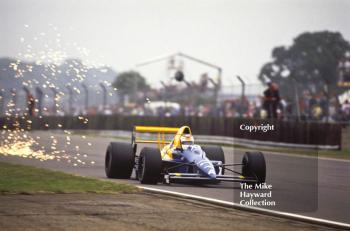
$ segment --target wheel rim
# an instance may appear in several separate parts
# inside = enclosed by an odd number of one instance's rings
[[[109,151],[108,151],[106,155],[105,164],[107,172],[108,171],[110,170],[111,162],[111,155]]]
[[[144,161],[145,163],[144,157],[141,157],[138,164],[138,170],[137,175],[138,173],[138,179],[141,180],[143,179],[144,173]]]
[[[247,159],[244,155],[244,157],[242,161],[243,166],[242,169],[242,173],[244,176],[248,176],[250,174],[248,170],[247,171],[248,165],[247,167],[248,163]]]

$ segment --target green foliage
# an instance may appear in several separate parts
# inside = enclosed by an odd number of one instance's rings
[[[140,73],[133,71],[129,71],[127,72],[123,72],[118,75],[113,83],[113,87],[117,88],[119,92],[123,95],[134,95],[137,93],[135,92],[146,90],[150,88],[145,79]]]
[[[350,47],[349,42],[345,40],[339,32],[322,31],[313,33],[307,32],[300,35],[294,39],[294,43],[289,47],[281,46],[273,48],[272,55],[273,60],[265,64],[262,68],[258,78],[264,83],[267,79],[280,85],[281,95],[292,97],[293,91],[293,82],[296,81],[299,91],[308,90],[314,93],[324,91],[328,93],[340,94],[347,89],[337,88],[337,82],[339,77],[337,67],[340,61],[344,56],[346,51],[350,51]]]
[[[100,193],[121,193],[136,192],[137,188],[131,185],[98,180],[96,179],[78,176],[73,175],[50,170],[31,167],[0,162],[0,194],[15,193],[27,194],[40,193],[83,193],[87,192]]]

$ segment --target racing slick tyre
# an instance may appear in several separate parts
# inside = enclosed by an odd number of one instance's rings
[[[106,152],[105,161],[105,171],[108,178],[114,178],[125,179],[130,178],[134,164],[135,156],[131,145],[126,143],[116,142],[111,142],[108,147]]]
[[[243,157],[242,162],[242,175],[245,177],[249,177],[256,178],[257,182],[255,183],[263,183],[265,182],[266,174],[266,164],[265,159],[263,153],[259,152],[246,152]]]
[[[155,148],[146,147],[141,150],[141,151],[138,162],[137,175],[137,176],[139,180],[142,184],[157,184],[159,180],[160,182],[161,176],[162,164],[161,153],[160,155],[159,149]]]
[[[202,150],[206,153],[206,155],[209,160],[220,161],[223,163],[221,164],[225,164],[225,157],[224,152],[222,148],[218,146],[201,146]],[[219,171],[219,168],[217,167],[215,167],[216,172],[218,175]],[[222,170],[222,175],[224,175],[224,167]]]

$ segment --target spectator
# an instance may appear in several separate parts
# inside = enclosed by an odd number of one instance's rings
[[[268,82],[267,84],[269,88],[264,91],[264,108],[267,112],[267,117],[270,119],[277,119],[277,110],[280,100],[279,92],[278,87],[276,83]]]
[[[350,121],[350,104],[349,100],[345,100],[341,108],[341,109],[343,116],[343,120],[346,121]]]
[[[27,97],[28,108],[29,116],[34,116],[35,102],[34,96],[33,95],[29,93]]]

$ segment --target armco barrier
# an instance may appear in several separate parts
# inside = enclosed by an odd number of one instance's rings
[[[337,147],[341,148],[341,125],[330,123],[302,122],[291,122],[275,120],[273,121],[253,119],[231,118],[203,117],[187,117],[183,116],[171,117],[136,116],[104,115],[83,117],[88,119],[88,123],[84,123],[85,120],[78,117],[65,116],[61,117],[55,116],[45,117],[41,118],[37,117],[16,119],[21,128],[28,129],[42,130],[49,129],[81,129],[104,130],[120,130],[131,131],[134,125],[173,126],[189,125],[192,129],[193,133],[199,135],[205,135],[220,136],[240,138],[243,140],[250,140],[271,142],[293,144],[302,144],[319,146],[321,145]],[[252,132],[240,129],[241,124],[252,126],[264,125],[269,124],[274,126],[274,130],[265,132],[260,131]],[[3,128],[13,129],[16,120],[13,118],[0,118],[0,127]]]
[[[196,135],[195,138],[196,143],[200,144],[211,145],[229,145],[227,146],[238,145],[243,146],[249,148],[259,149],[264,148],[274,148],[278,150],[280,148],[303,149],[335,150],[340,148],[336,145],[321,145],[301,144],[283,143],[279,142],[263,141],[253,140],[238,138],[224,136],[202,135]],[[123,139],[130,140],[131,134],[132,136],[132,131],[112,130],[72,130],[73,134],[75,133],[80,134],[88,134],[101,137],[105,137],[119,139]],[[51,133],[56,133],[61,134],[64,132],[61,130],[50,130]]]

